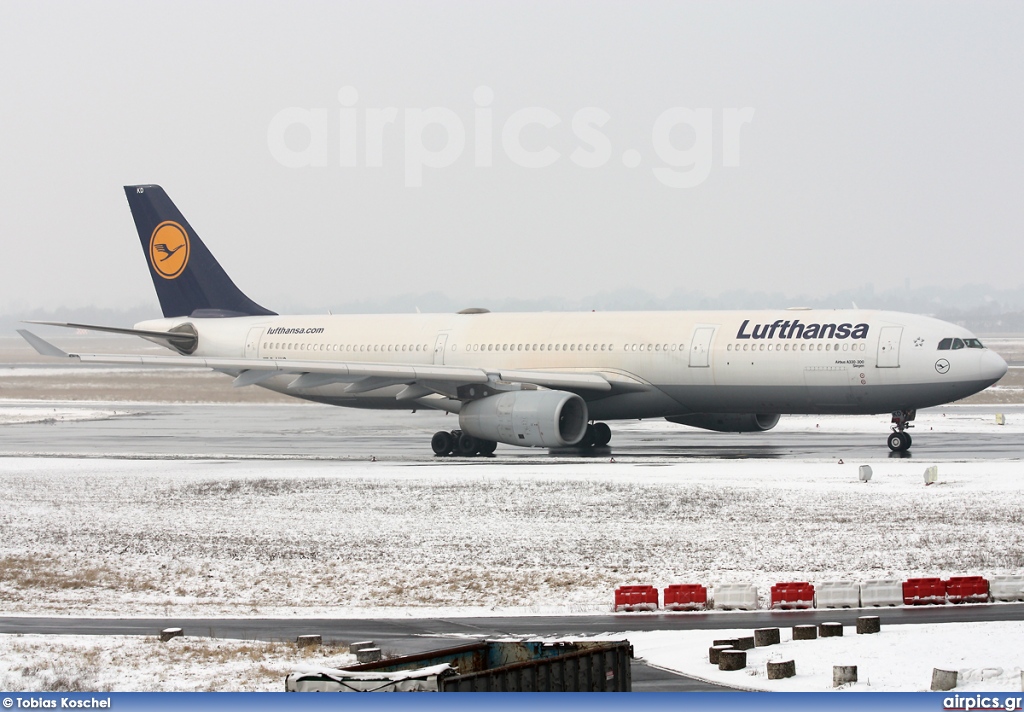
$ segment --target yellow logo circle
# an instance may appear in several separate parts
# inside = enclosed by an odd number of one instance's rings
[[[188,262],[190,250],[190,244],[187,232],[182,226],[173,221],[166,221],[159,224],[154,230],[151,237],[149,251],[149,256],[152,267],[160,276],[166,279],[175,279],[182,273]]]

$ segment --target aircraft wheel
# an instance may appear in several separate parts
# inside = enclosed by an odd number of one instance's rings
[[[588,424],[584,434],[580,441],[576,444],[579,448],[591,448],[595,446],[596,440],[596,432],[593,424]]]
[[[475,455],[479,450],[479,441],[468,433],[462,432],[457,440],[456,448],[458,455],[467,457]]]
[[[593,425],[595,436],[594,447],[604,447],[610,442],[611,436],[610,428],[606,423],[600,422]]]
[[[497,446],[497,442],[488,440],[478,440],[479,446],[478,453],[482,456],[489,456],[493,454]]]
[[[454,442],[450,433],[445,431],[438,431],[433,436],[431,442],[431,447],[435,455],[442,457],[451,454]]]
[[[890,450],[894,452],[904,452],[909,446],[909,436],[903,433],[893,432],[888,437],[887,443]]]
[[[912,445],[912,436],[908,433],[906,432],[903,434],[906,442],[905,449],[909,449]]]

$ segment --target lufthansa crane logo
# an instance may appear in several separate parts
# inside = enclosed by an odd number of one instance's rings
[[[190,242],[186,230],[179,224],[173,221],[164,221],[155,228],[151,237],[149,249],[149,257],[151,265],[157,274],[166,279],[175,279],[183,272],[188,263],[190,251]]]

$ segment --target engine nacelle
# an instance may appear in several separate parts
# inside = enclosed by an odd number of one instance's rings
[[[563,447],[577,444],[584,436],[589,418],[586,403],[577,395],[562,391],[537,391],[512,391],[498,394],[465,403],[462,407],[459,416],[460,427],[465,432],[475,437],[512,445],[544,447]]]
[[[667,417],[666,420],[675,423],[720,432],[742,433],[747,432],[762,432],[774,428],[780,420],[780,415],[776,414],[708,414],[702,413]]]

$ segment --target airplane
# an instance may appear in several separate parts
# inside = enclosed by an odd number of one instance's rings
[[[916,410],[963,399],[997,382],[1007,371],[1007,363],[965,328],[930,317],[888,311],[791,309],[764,311],[494,313],[476,307],[451,314],[331,315],[281,316],[253,302],[236,286],[161,186],[137,185],[124,188],[164,316],[126,328],[57,322],[31,322],[139,336],[175,352],[169,356],[67,353],[27,330],[18,331],[41,354],[95,364],[205,368],[229,375],[237,387],[258,386],[302,399],[339,406],[384,409],[433,409],[459,415],[459,429],[434,433],[430,444],[435,456],[492,455],[498,444],[556,449],[606,447],[612,437],[607,421],[654,418],[722,433],[769,431],[786,414],[893,414],[887,444],[894,453],[908,450]]]

